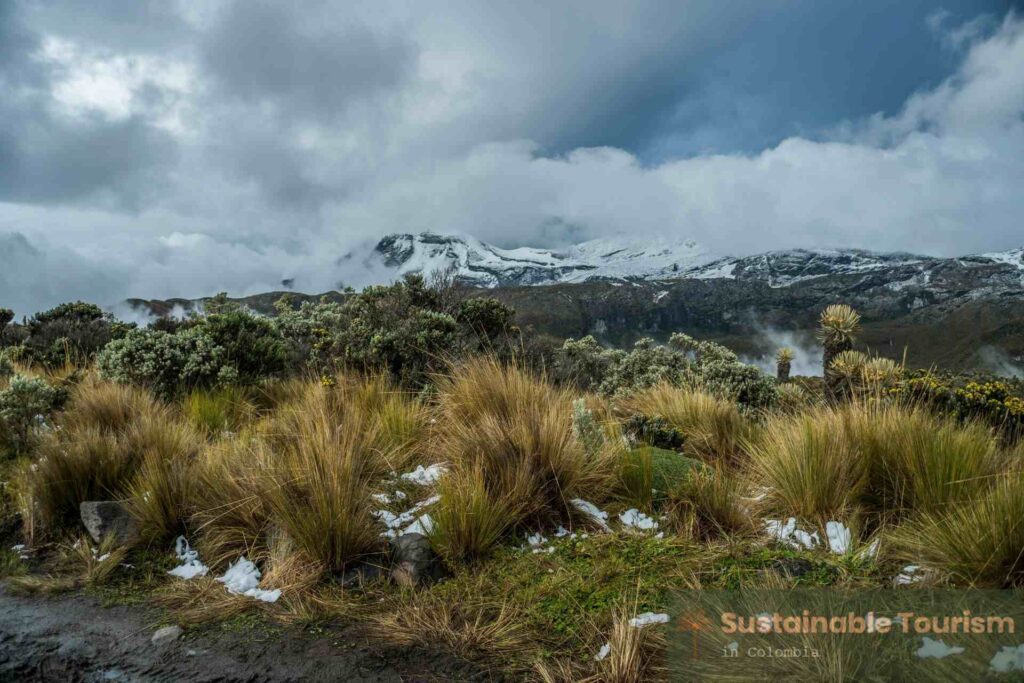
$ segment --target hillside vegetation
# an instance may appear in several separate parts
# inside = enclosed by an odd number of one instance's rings
[[[677,589],[776,586],[1019,586],[1024,580],[1023,400],[1020,385],[1008,380],[906,370],[899,363],[858,352],[859,314],[847,305],[820,310],[819,335],[825,351],[823,379],[790,376],[791,350],[779,349],[777,376],[767,376],[723,346],[676,332],[664,346],[644,339],[628,350],[604,348],[589,336],[552,347],[513,325],[515,312],[493,299],[469,296],[450,283],[411,278],[391,286],[370,288],[339,302],[280,302],[276,319],[253,315],[220,297],[202,315],[141,329],[119,323],[88,304],[70,304],[0,331],[0,440],[4,449],[0,568],[10,591],[33,594],[86,589],[110,601],[144,601],[164,607],[165,621],[197,628],[249,619],[328,632],[338,623],[359,624],[374,643],[441,650],[481,665],[499,679],[638,681],[665,677],[665,627],[657,624]],[[85,536],[79,506],[85,501],[119,501],[138,530],[128,546]],[[393,564],[394,542],[422,533],[436,557],[425,574]],[[855,663],[838,676],[821,670],[819,679],[859,680]]]

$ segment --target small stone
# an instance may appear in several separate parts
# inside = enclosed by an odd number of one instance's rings
[[[390,541],[392,562],[391,578],[397,585],[414,586],[435,581],[441,577],[443,569],[440,559],[432,548],[426,536],[418,533],[408,533],[400,536]]]
[[[156,646],[162,646],[167,645],[177,640],[182,633],[182,629],[176,625],[161,627],[154,633],[151,639],[152,644]]]
[[[122,504],[116,501],[85,501],[80,504],[80,514],[83,524],[95,543],[101,543],[104,538],[112,537],[116,545],[132,545],[138,538],[139,532],[138,523],[129,513]]]
[[[383,569],[377,565],[369,563],[359,563],[347,569],[340,579],[340,583],[342,587],[347,589],[362,588],[383,574]]]

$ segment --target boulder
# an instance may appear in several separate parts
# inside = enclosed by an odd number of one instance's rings
[[[96,543],[100,543],[105,537],[111,537],[117,545],[131,545],[138,539],[139,531],[138,523],[129,513],[122,504],[116,501],[87,501],[80,504],[80,515],[84,526]]]
[[[391,577],[394,582],[400,585],[414,586],[435,581],[443,575],[443,566],[441,560],[434,551],[425,535],[417,533],[408,533],[399,536],[389,542],[392,562]]]
[[[176,625],[159,628],[153,635],[150,642],[155,646],[162,646],[167,645],[177,640],[182,635],[182,629]]]

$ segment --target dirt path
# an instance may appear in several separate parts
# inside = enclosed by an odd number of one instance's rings
[[[490,681],[490,676],[463,662],[417,650],[381,649],[352,634],[347,642],[344,631],[326,640],[292,628],[281,635],[264,636],[242,633],[187,633],[176,641],[163,647],[151,644],[153,616],[140,607],[100,607],[95,600],[82,596],[64,596],[56,598],[22,598],[11,596],[0,587],[0,681],[33,681],[142,683],[171,681],[226,682],[340,681],[379,682],[444,681]]]

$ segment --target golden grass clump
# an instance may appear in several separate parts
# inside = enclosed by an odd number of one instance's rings
[[[1024,576],[1024,477],[1017,471],[999,477],[987,494],[941,509],[933,509],[915,516],[895,529],[891,540],[909,561],[947,572],[957,579],[979,587],[1006,587],[1023,585]]]
[[[196,534],[195,544],[206,564],[216,568],[224,567],[243,553],[257,564],[268,557],[266,533],[270,523],[270,513],[263,495],[264,468],[254,447],[255,438],[250,434],[239,437],[214,444],[205,450],[192,471],[195,507],[190,526]]]
[[[948,417],[937,416],[919,407],[870,403],[855,403],[842,408],[843,429],[851,443],[864,460],[869,474],[869,506],[880,514],[901,516],[910,511],[938,510],[950,505],[965,504],[988,489],[1007,465],[1007,459],[990,429],[979,423],[963,423]]]
[[[428,422],[424,408],[377,377],[362,378],[339,375],[333,383],[305,382],[302,392],[293,386],[290,399],[254,429],[211,449],[196,472],[198,506],[192,522],[198,531],[197,546],[213,565],[225,563],[243,551],[256,561],[268,555],[268,533],[273,529],[286,535],[302,555],[332,571],[341,570],[352,561],[380,551],[382,544],[371,495],[387,474],[411,461]]]
[[[744,500],[746,491],[745,483],[739,475],[722,466],[693,469],[669,494],[670,504],[670,516],[680,528],[687,530],[696,537],[707,540],[750,532],[755,528]]]
[[[146,542],[165,542],[183,533],[194,503],[193,486],[194,465],[203,446],[203,437],[190,423],[169,416],[162,419],[145,417],[134,425],[125,436],[125,448],[140,454],[135,473],[126,489],[126,508],[139,522],[141,539]]]
[[[920,408],[874,402],[855,401],[838,407],[817,407],[795,415],[777,415],[769,419],[760,438],[749,443],[751,477],[766,490],[765,505],[775,513],[799,516],[819,523],[859,509],[874,515],[877,521],[896,520],[916,511],[935,511],[953,505],[966,504],[986,492],[1009,463],[991,429],[979,423],[962,423],[947,417],[936,416]]]
[[[608,639],[608,653],[597,665],[597,674],[594,680],[604,683],[641,683],[652,680],[660,680],[666,673],[664,662],[666,640],[661,628],[653,627],[637,628],[630,625],[628,612],[620,609],[616,611]]]
[[[60,420],[61,427],[70,432],[81,430],[95,430],[105,434],[116,434],[123,433],[143,416],[164,416],[166,412],[147,390],[127,385],[95,380],[88,380],[80,385],[73,391],[66,409]]]
[[[619,399],[619,410],[626,413],[661,417],[685,435],[684,449],[686,453],[702,459],[734,459],[739,455],[741,441],[749,437],[752,427],[739,411],[735,403],[698,390],[676,387],[663,383]]]
[[[181,402],[181,409],[187,420],[198,428],[209,438],[217,438],[237,432],[256,418],[256,408],[250,398],[248,390],[238,387],[224,387],[213,390],[196,390],[188,394]]]
[[[769,419],[758,437],[747,443],[747,450],[750,455],[750,471],[755,484],[766,491],[761,505],[771,514],[793,515],[817,522],[843,518],[856,504],[867,480],[867,469],[856,448],[846,436],[842,417],[831,408],[817,407],[795,415],[778,415]]]
[[[439,381],[439,432],[436,451],[450,463],[449,482],[437,513],[438,537],[453,545],[442,546],[442,552],[451,557],[465,557],[487,549],[461,546],[459,539],[486,538],[497,528],[509,529],[522,524],[545,525],[570,517],[572,498],[603,499],[613,487],[620,443],[601,443],[588,448],[573,427],[573,394],[515,366],[505,366],[493,358],[474,358]],[[481,506],[481,514],[464,515],[451,508],[470,499]],[[453,524],[479,525],[480,529],[452,529]],[[485,519],[485,515],[501,515],[504,520]],[[455,495],[460,486],[471,493]]]
[[[502,662],[507,666],[527,659],[535,647],[520,611],[508,603],[493,602],[486,598],[455,601],[427,593],[403,599],[397,609],[375,616],[374,631],[383,638],[399,645],[408,646],[412,645],[445,651],[459,658],[471,661],[489,660]]]
[[[89,500],[104,500],[122,497],[138,463],[138,454],[124,449],[117,437],[102,433],[98,428],[82,426],[74,430],[53,433],[41,442],[37,462],[21,470],[24,481],[17,482],[17,487],[22,492],[23,518],[32,520],[30,527],[35,535],[53,535],[64,529],[74,528],[78,525],[80,503]]]

